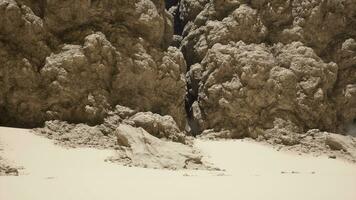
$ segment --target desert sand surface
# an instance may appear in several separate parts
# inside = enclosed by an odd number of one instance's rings
[[[68,149],[53,144],[53,141],[33,134],[29,130],[0,127],[0,134],[1,148],[0,155],[15,165],[24,167],[19,176],[0,177],[0,200],[65,200],[130,199],[229,199],[233,200],[240,199],[273,199],[336,200],[356,200],[356,165],[343,161],[321,157],[297,156],[291,153],[277,151],[269,147],[255,142],[239,140],[219,141],[209,141],[197,140],[195,145],[203,151],[207,160],[226,171],[203,171],[181,170],[177,171],[148,169],[132,167],[126,167],[103,161],[114,153],[109,150],[101,150],[84,148]]]

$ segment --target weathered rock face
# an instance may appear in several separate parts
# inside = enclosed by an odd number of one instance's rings
[[[355,39],[348,39],[339,43],[331,50],[335,53],[331,53],[332,58],[339,64],[338,80],[336,84],[335,89],[333,96],[335,98],[336,106],[338,113],[338,117],[340,121],[345,123],[349,126],[355,126],[356,120],[356,44]],[[352,131],[355,132],[356,129]]]
[[[153,136],[143,129],[141,128],[137,128],[127,125],[122,124],[116,129],[115,133],[117,137],[117,143],[121,146],[121,151],[117,151],[118,155],[110,160],[117,161],[124,164],[142,167],[154,168],[177,169],[211,169],[211,167],[202,161],[202,155],[197,151],[191,147],[178,143],[167,141],[163,141]]]
[[[204,5],[204,9],[181,9],[181,16],[193,16],[182,18],[188,22],[185,28],[188,35],[183,42],[183,50],[190,54],[195,53],[193,58],[188,58],[187,62],[191,64],[201,61],[206,53],[206,49],[211,47],[216,43],[226,43],[230,41],[237,41],[242,40],[247,43],[276,43],[281,42],[287,44],[296,41],[302,42],[307,46],[312,47],[317,54],[324,54],[328,46],[337,39],[345,37],[351,37],[355,36],[355,18],[356,2],[353,0],[335,1],[315,0],[311,1],[301,0],[294,1],[274,0],[254,0],[250,1],[240,0],[236,0],[226,1],[222,0],[208,1],[187,1],[197,4]],[[186,1],[182,1],[182,6],[184,7]]]
[[[51,31],[58,35],[71,30],[77,30],[86,26],[97,26],[109,33],[114,34],[111,32],[115,30],[119,31],[121,26],[126,29],[129,29],[130,33],[139,35],[144,38],[149,42],[156,45],[167,45],[167,43],[171,39],[172,27],[172,22],[171,17],[165,12],[164,1],[160,0],[151,1],[149,0],[143,0],[127,1],[123,0],[115,1],[83,1],[73,0],[64,2],[59,0],[55,1],[47,1],[45,6],[44,21],[50,31]]]
[[[62,1],[0,0],[0,7],[0,91],[0,124],[23,126],[35,126],[42,123],[46,120],[58,119],[73,122],[84,122],[92,124],[100,123],[111,109],[118,104],[127,106],[139,111],[150,111],[164,115],[171,115],[180,128],[184,127],[185,116],[184,109],[184,98],[186,91],[184,76],[186,69],[185,60],[179,50],[173,47],[168,47],[173,37],[173,18],[165,9],[165,4],[163,0],[107,1],[82,1],[76,0]]]
[[[301,132],[316,128],[323,130],[342,132],[346,124],[354,123],[356,98],[354,90],[356,82],[355,43],[356,33],[354,28],[356,24],[355,12],[356,0],[335,1],[313,0],[283,1],[279,0],[255,1],[234,0],[230,1],[217,0],[213,1],[197,1],[181,1],[180,15],[185,24],[181,49],[186,59],[188,66],[187,78],[188,88],[186,106],[192,133],[196,134],[214,131],[226,137],[242,137],[247,136],[256,137],[272,127],[275,120],[280,119],[292,122]],[[194,5],[191,9],[183,9],[187,4]]]
[[[200,13],[194,22],[203,26],[195,25],[188,31],[189,33],[182,43],[182,49],[185,54],[188,63],[193,64],[202,60],[207,52],[214,44],[219,43],[226,44],[232,41],[238,41],[242,40],[251,43],[253,42],[258,43],[262,42],[267,34],[267,30],[258,15],[257,11],[245,5],[242,5],[235,10],[228,16],[219,21],[215,20],[209,20],[200,15],[218,15],[217,13],[211,14],[208,9],[209,7]],[[214,16],[215,18],[219,16]]]
[[[288,121],[302,133],[309,129],[342,132],[356,123],[356,0],[348,0],[178,0],[88,1],[72,0],[66,1],[0,0],[0,103],[0,124],[23,126],[35,126],[45,121],[58,119],[76,123],[105,124],[108,118],[113,119],[112,111],[120,116],[130,113],[126,120],[131,126],[140,126],[157,137],[179,141],[187,113],[192,134],[215,131],[227,137],[257,136],[273,128],[277,120]],[[128,106],[129,110],[113,111],[117,105]]]
[[[302,128],[319,128],[332,130],[336,120],[336,111],[332,109],[331,102],[328,96],[336,80],[337,72],[337,67],[335,63],[325,63],[310,49],[297,42],[286,45],[277,45],[270,47],[258,44],[247,45],[241,42],[226,45],[216,44],[210,49],[201,63],[202,76],[200,82],[198,98],[200,112],[198,120],[202,129],[228,129],[233,132],[232,137],[239,137],[247,135],[256,137],[259,129],[265,129],[270,127],[277,116],[287,120],[291,120]]]
[[[176,123],[171,116],[165,115],[167,116],[163,116],[149,112],[142,112],[134,115],[126,121],[130,122],[129,123],[132,121],[134,126],[141,127],[151,134],[151,135],[155,136],[159,138],[166,138],[173,141],[182,143],[186,143],[185,139],[185,135],[179,130],[179,128]]]
[[[193,21],[199,13],[203,10],[205,6],[209,1],[210,0],[181,0],[179,6],[180,14],[179,12],[179,17],[183,22],[185,24],[190,21]]]

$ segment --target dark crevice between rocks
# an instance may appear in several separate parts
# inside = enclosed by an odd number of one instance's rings
[[[179,36],[181,36],[184,28],[184,24],[180,17],[180,0],[166,0],[166,9],[173,15],[174,19],[174,35]]]
[[[187,123],[186,130],[190,135],[195,136],[199,135],[201,133],[200,126],[198,122],[194,117],[193,110],[192,106],[194,102],[198,100],[198,82],[193,80],[191,81],[187,80],[187,94],[185,98],[185,109],[187,117]],[[182,34],[183,34],[184,27],[185,25],[183,21],[180,17],[180,0],[166,0],[166,9],[173,15],[174,21],[174,36],[172,46],[176,46],[178,48],[180,47],[180,43],[183,38]],[[188,61],[187,63],[186,54],[182,52],[186,60],[187,65],[187,73],[190,69],[190,64]]]
[[[356,118],[354,119],[350,122],[351,123],[346,124],[346,135],[350,135],[356,137]]]
[[[180,17],[180,12],[179,7],[177,7],[176,14],[174,16],[174,33],[175,35],[179,35],[181,36],[183,32],[184,26],[183,22]]]
[[[180,0],[167,0],[165,1],[166,5],[165,6],[168,11],[171,7],[176,6],[178,5],[179,1]]]
[[[197,95],[191,93],[190,91],[192,88],[191,84],[187,84],[187,87],[188,91],[185,100],[185,110],[187,114],[187,120],[188,130],[187,130],[190,135],[195,136],[201,134],[201,128],[197,119],[194,118],[193,105],[194,102],[198,100],[198,99]]]
[[[190,70],[191,66],[189,66],[188,71],[186,76],[187,84],[187,94],[185,98],[185,108],[187,115],[188,131],[191,135],[196,136],[200,134],[201,134],[201,129],[200,124],[197,118],[197,110],[199,110],[198,106],[196,103],[198,100],[199,89],[200,83],[200,77],[197,77],[195,69]]]
[[[47,1],[45,0],[40,0],[39,5],[40,5],[39,8],[39,16],[42,18],[44,18],[46,9],[45,9],[47,5]]]

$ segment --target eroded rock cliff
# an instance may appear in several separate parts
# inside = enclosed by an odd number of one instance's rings
[[[296,134],[306,135],[310,129],[344,134],[354,132],[356,113],[356,0],[148,0],[88,1],[70,0],[64,1],[0,0],[0,125],[34,127],[43,125],[45,121],[56,120],[56,127],[62,123],[65,130],[70,126],[76,135],[83,125],[90,135],[111,135],[122,123],[147,132],[156,137],[183,143],[186,139],[184,130],[193,135],[201,134],[229,138],[249,137],[281,140],[280,130],[291,137],[285,138],[286,144],[295,144]],[[108,144],[114,144],[116,140],[109,140]],[[70,123],[85,123],[76,126]],[[52,122],[47,122],[46,127],[50,126]]]

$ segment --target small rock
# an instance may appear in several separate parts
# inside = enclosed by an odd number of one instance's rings
[[[335,137],[329,136],[327,136],[325,141],[326,145],[328,145],[329,146],[331,150],[342,150],[347,151],[344,145],[343,146],[343,142]]]
[[[281,141],[282,144],[288,146],[292,146],[298,144],[299,142],[297,139],[291,136],[285,135],[284,135],[280,137]]]
[[[8,175],[14,176],[18,176],[19,174],[18,170],[15,168],[8,168],[5,173]]]
[[[185,173],[184,172],[183,176],[191,176],[189,174]]]

